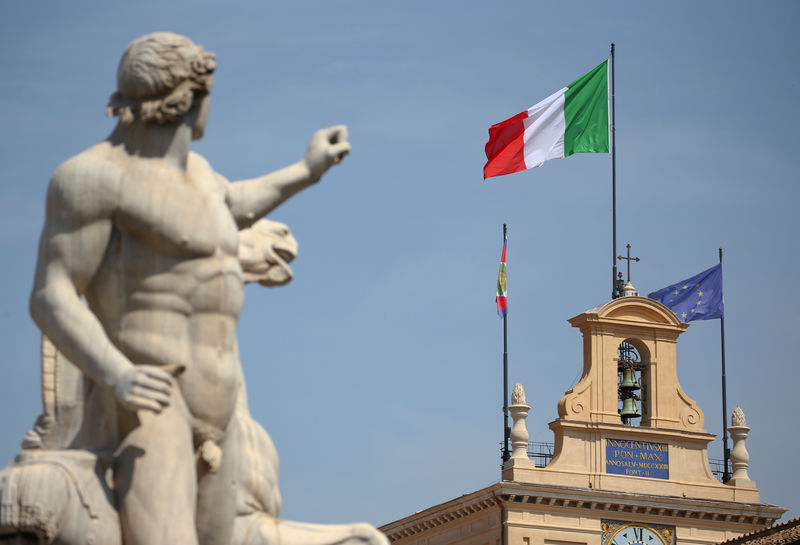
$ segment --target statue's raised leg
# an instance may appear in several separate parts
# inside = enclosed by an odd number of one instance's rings
[[[115,462],[115,486],[124,541],[126,545],[198,545],[194,519],[197,491],[197,484],[192,433],[187,411],[178,388],[172,388],[171,404],[158,415],[144,410],[138,412],[139,425],[130,430],[121,442]],[[125,412],[121,417],[132,416],[131,412]]]

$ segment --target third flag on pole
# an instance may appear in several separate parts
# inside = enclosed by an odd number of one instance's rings
[[[506,263],[507,251],[507,236],[504,235],[503,247],[501,256],[499,272],[497,284],[496,302],[498,315],[503,318],[507,315],[508,309],[507,286],[507,267]]]

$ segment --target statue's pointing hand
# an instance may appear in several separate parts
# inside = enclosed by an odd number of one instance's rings
[[[347,129],[344,124],[317,131],[311,138],[303,161],[309,170],[310,176],[313,181],[318,181],[325,172],[332,166],[339,163],[351,151],[351,146],[347,139]]]
[[[170,397],[173,381],[170,374],[161,367],[140,364],[133,366],[124,373],[113,387],[116,396],[120,403],[131,410],[149,410],[159,414],[170,402]]]

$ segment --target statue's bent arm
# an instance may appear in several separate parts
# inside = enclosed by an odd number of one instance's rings
[[[312,137],[304,157],[296,163],[261,177],[232,183],[228,189],[228,203],[235,219],[240,228],[246,228],[262,217],[266,215],[292,196],[302,190],[317,182],[330,167],[340,162],[349,152],[351,147],[347,139],[347,129],[343,126],[336,126],[319,130]]]
[[[131,408],[159,411],[168,404],[171,382],[167,373],[153,366],[134,366],[112,343],[99,320],[81,299],[100,266],[112,232],[112,209],[107,188],[103,183],[82,181],[80,167],[68,162],[56,171],[48,189],[45,225],[41,237],[33,290],[30,301],[30,314],[41,330],[69,360],[95,381],[112,389],[121,403]]]

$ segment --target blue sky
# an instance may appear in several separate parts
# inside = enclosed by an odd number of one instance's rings
[[[231,180],[251,177],[297,161],[314,129],[345,122],[354,152],[323,181],[275,211],[272,218],[289,224],[300,244],[293,283],[277,290],[250,287],[238,332],[253,414],[273,436],[281,457],[285,518],[322,522],[368,521],[379,525],[498,481],[501,433],[502,325],[494,312],[494,294],[503,222],[509,225],[509,378],[524,385],[533,408],[527,425],[535,441],[553,441],[547,424],[556,417],[556,401],[580,378],[581,336],[565,320],[610,298],[611,243],[610,158],[606,155],[583,155],[550,162],[540,168],[483,182],[482,170],[488,126],[525,109],[598,65],[616,41],[618,254],[628,242],[641,261],[632,266],[632,282],[645,294],[711,267],[724,247],[728,410],[741,404],[750,426],[750,476],[757,481],[763,501],[789,508],[788,518],[800,515],[796,410],[798,371],[798,182],[796,159],[800,143],[798,3],[770,2],[572,3],[567,10],[561,2],[371,2],[354,0],[294,2],[4,2],[0,6],[0,245],[3,254],[0,341],[5,353],[0,366],[0,465],[11,459],[39,411],[39,334],[26,313],[47,182],[56,165],[107,136],[115,123],[103,115],[122,50],[133,38],[159,29],[183,33],[218,54],[208,133],[194,148]],[[704,410],[707,431],[722,433],[719,321],[694,322],[678,343],[678,374],[684,389]],[[722,458],[719,440],[711,444],[711,457]]]

